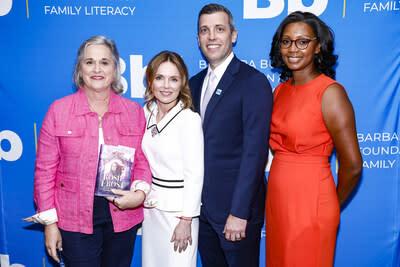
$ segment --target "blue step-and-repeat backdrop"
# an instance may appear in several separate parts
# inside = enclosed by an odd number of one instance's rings
[[[37,136],[47,109],[54,100],[74,92],[72,84],[72,73],[78,47],[87,38],[99,34],[107,36],[115,40],[120,51],[125,89],[124,96],[143,103],[144,75],[147,63],[156,53],[166,49],[178,52],[187,63],[191,76],[207,66],[198,47],[196,37],[197,12],[210,1],[160,0],[0,0],[0,234],[0,267],[28,267],[51,266],[45,252],[43,241],[43,227],[23,222],[23,218],[35,213],[33,198],[33,175]],[[357,120],[358,139],[364,162],[364,169],[361,182],[351,202],[342,213],[335,258],[335,267],[362,266],[400,266],[400,182],[399,171],[400,151],[399,147],[400,97],[400,0],[241,0],[231,1],[225,0],[217,2],[226,6],[232,11],[239,34],[234,51],[239,58],[261,71],[267,76],[274,88],[280,83],[278,74],[272,70],[268,56],[272,37],[278,25],[288,13],[297,10],[310,11],[318,15],[334,30],[336,38],[336,52],[339,56],[337,71],[337,80],[344,85],[354,106]],[[141,239],[139,235],[132,266],[141,266]],[[264,265],[264,232],[260,262]],[[336,158],[332,156],[332,171],[336,170]]]

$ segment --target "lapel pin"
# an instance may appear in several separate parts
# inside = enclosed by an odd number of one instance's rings
[[[221,95],[222,91],[221,89],[217,89],[216,91],[216,95]]]

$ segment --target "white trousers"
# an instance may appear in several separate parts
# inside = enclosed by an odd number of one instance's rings
[[[151,209],[145,208],[144,211],[144,220],[142,226],[142,267],[196,267],[197,261],[198,238],[199,226],[199,218],[193,218],[191,225],[192,241],[192,245],[189,245],[186,250],[179,253],[179,251],[174,251],[174,243],[170,242],[175,228],[179,222],[177,216],[181,213],[173,212],[167,212],[152,208]]]

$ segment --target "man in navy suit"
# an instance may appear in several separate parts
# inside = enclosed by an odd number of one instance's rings
[[[233,266],[244,267],[259,266],[260,237],[264,218],[265,192],[265,166],[267,161],[270,120],[272,109],[272,90],[265,75],[237,59],[232,52],[232,44],[236,42],[237,34],[230,11],[223,6],[215,4],[210,4],[203,7],[198,16],[198,43],[209,64],[207,68],[190,79],[190,86],[195,108],[201,115],[203,123],[205,152],[204,159],[205,169],[200,220],[199,247],[203,267]]]

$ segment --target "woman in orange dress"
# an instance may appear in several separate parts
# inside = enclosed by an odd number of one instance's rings
[[[338,57],[333,54],[334,42],[333,35],[329,27],[316,16],[310,13],[297,11],[284,18],[274,35],[270,55],[273,67],[280,69],[283,82],[274,90],[274,103],[271,127],[270,145],[275,152],[269,175],[266,208],[266,263],[267,267],[302,266],[306,267],[321,266],[333,266],[336,237],[340,214],[340,206],[344,203],[358,183],[362,169],[362,160],[356,135],[355,119],[352,106],[343,87],[334,80],[335,74],[333,68]],[[336,187],[331,171],[329,160],[333,147],[335,147],[339,162],[338,183]]]

